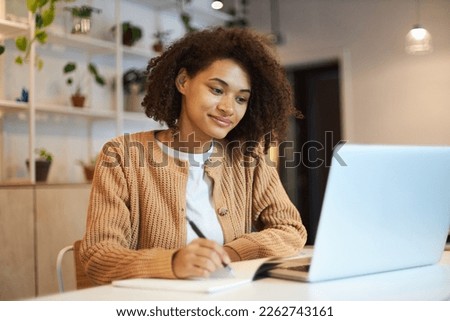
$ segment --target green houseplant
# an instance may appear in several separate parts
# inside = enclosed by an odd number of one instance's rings
[[[72,95],[71,98],[73,106],[78,107],[83,107],[85,100],[85,96],[82,90],[81,85],[83,79],[79,76],[77,82],[75,86],[75,90]],[[63,73],[68,76],[65,83],[69,86],[72,86],[74,83],[73,73],[77,70],[77,64],[74,62],[68,62],[63,68]],[[106,84],[104,77],[100,75],[96,66],[92,63],[87,64],[87,70],[89,74],[93,77],[95,81],[98,85],[103,86]]]
[[[48,38],[47,29],[54,21],[56,14],[56,9],[55,4],[58,2],[73,2],[76,0],[27,0],[26,3],[28,11],[34,15],[34,23],[35,30],[32,37],[26,36],[20,36],[16,37],[15,42],[16,47],[21,53],[16,57],[15,62],[20,65],[29,62],[31,46],[35,42],[41,44],[45,44]],[[44,64],[42,59],[38,56],[36,56],[35,64],[39,71],[41,70]],[[0,49],[0,55],[5,51],[3,45]]]
[[[142,38],[142,30],[139,26],[135,25],[134,25],[130,22],[123,22],[122,25],[122,40],[123,44],[129,46],[133,46],[136,42]]]
[[[38,182],[45,182],[47,179],[51,164],[53,160],[53,156],[49,151],[44,148],[36,148],[35,152],[37,156],[35,159],[35,180]],[[26,164],[29,169],[29,160],[26,160]]]
[[[124,22],[122,22],[122,44],[128,46],[133,46],[136,42],[142,38],[142,30],[139,26],[135,25],[128,21]],[[115,29],[114,26],[113,29]]]
[[[92,13],[101,13],[101,10],[87,5],[82,5],[84,6],[65,7],[64,9],[68,11],[73,15],[71,16],[82,18],[90,18],[92,15]]]

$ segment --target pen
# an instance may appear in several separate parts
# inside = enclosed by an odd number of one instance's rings
[[[206,237],[196,225],[194,222],[187,217],[187,219],[191,227],[197,235],[198,237],[202,238],[206,238]]]
[[[202,238],[206,238],[205,236],[197,226],[194,222],[187,217],[186,218],[189,224],[193,230],[197,235],[198,237]],[[223,267],[227,269],[232,275],[233,273],[231,267],[223,262],[222,263]]]

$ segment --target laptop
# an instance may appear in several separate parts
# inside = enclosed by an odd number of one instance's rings
[[[440,259],[444,249],[450,226],[450,147],[398,146],[343,144],[341,148],[336,148],[333,155],[312,256],[309,264],[295,265],[295,260],[269,271],[268,276],[310,282],[337,279],[429,265],[437,263]]]

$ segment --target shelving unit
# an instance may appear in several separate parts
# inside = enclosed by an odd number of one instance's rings
[[[68,123],[74,118],[87,124],[86,134],[89,140],[93,140],[94,131],[91,127],[98,123],[113,128],[114,132],[107,132],[110,137],[122,134],[126,124],[142,124],[149,129],[161,128],[161,125],[148,119],[143,112],[135,112],[124,110],[125,95],[122,86],[115,86],[115,90],[110,90],[112,103],[100,106],[94,105],[78,108],[72,106],[59,100],[54,102],[45,99],[41,101],[38,90],[40,73],[30,64],[20,67],[28,76],[29,80],[26,86],[29,90],[29,102],[18,102],[11,99],[6,99],[0,82],[0,185],[7,185],[14,181],[26,181],[31,184],[35,183],[34,153],[35,147],[42,147],[35,142],[40,139],[39,132],[43,126],[48,126],[48,122],[44,125],[39,124],[39,119],[51,117],[66,117]],[[125,20],[130,6],[138,6],[140,11],[146,11],[155,15],[156,19],[137,19],[137,24],[152,23],[155,30],[160,28],[160,17],[162,13],[171,15],[172,22],[178,18],[180,8],[179,3],[175,0],[78,0],[75,5],[87,4],[95,6],[100,3],[109,8],[108,23],[118,31],[111,39],[96,35],[75,35],[65,31],[64,28],[49,28],[47,44],[43,46],[34,44],[31,51],[30,62],[36,55],[43,56],[46,65],[52,63],[47,56],[58,55],[58,48],[63,48],[64,52],[72,53],[76,52],[83,56],[86,61],[94,60],[107,61],[114,73],[114,84],[121,84],[124,71],[135,61],[139,61],[139,69],[145,68],[149,60],[155,53],[149,48],[124,46],[121,42],[121,22]],[[8,120],[4,115],[26,115],[28,132],[27,157],[30,161],[31,166],[27,172],[28,179],[23,177],[24,169],[21,170],[22,175],[17,177],[7,174],[5,169],[4,136],[2,132],[5,124]],[[13,48],[13,39],[19,35],[32,35],[34,16],[27,17],[29,23],[24,23],[24,17],[20,17],[21,22],[11,21],[0,16],[0,42],[10,42],[9,49]],[[229,19],[228,15],[213,11],[201,6],[203,0],[195,0],[183,9],[194,19],[203,19],[208,25],[220,24]],[[62,74],[46,75],[45,81],[49,81],[53,77],[64,78]],[[5,6],[6,0],[0,0],[0,14]],[[95,90],[95,86],[91,83],[89,87],[89,96]],[[88,142],[86,148],[92,149],[92,142]],[[15,56],[16,51],[3,53]],[[5,71],[1,69],[2,76],[6,78]],[[180,20],[178,30],[183,29]],[[57,86],[62,87],[62,79]],[[56,183],[68,183],[63,180]],[[87,154],[93,153],[88,149]],[[20,158],[19,162],[26,161]]]
[[[28,66],[29,87],[29,102],[20,102],[4,99],[0,99],[0,116],[11,113],[25,113],[28,120],[28,157],[31,165],[28,172],[28,179],[18,178],[12,178],[13,185],[18,182],[22,184],[26,181],[31,184],[35,183],[34,150],[36,146],[36,119],[42,114],[75,117],[82,119],[90,123],[98,121],[108,121],[114,124],[116,135],[123,132],[123,123],[127,118],[138,122],[146,119],[141,115],[130,112],[123,113],[122,108],[124,100],[122,86],[117,86],[114,95],[116,104],[109,109],[103,110],[89,107],[78,108],[63,104],[43,103],[38,100],[35,94],[37,73],[32,66]],[[47,52],[53,50],[45,47],[57,46],[84,53],[87,57],[104,56],[110,56],[115,62],[115,83],[121,83],[122,69],[122,61],[127,56],[149,59],[151,52],[135,48],[124,48],[117,34],[115,41],[105,40],[91,37],[87,35],[76,35],[48,30],[47,45],[40,49],[39,54],[45,56]],[[12,21],[0,18],[0,40],[5,41],[14,41],[14,38],[20,35],[33,35],[33,24],[29,22],[35,19],[30,16],[27,23]],[[120,30],[121,8],[122,2],[128,0],[114,0],[114,16],[110,22],[116,26],[116,30]],[[30,61],[34,61],[36,53],[36,47],[34,43],[30,56]],[[11,180],[5,180],[0,175],[0,184],[9,184]],[[2,163],[5,157],[1,151]],[[0,1],[0,5],[4,8],[5,4]],[[4,116],[0,121],[0,130],[3,120]],[[1,149],[4,143],[0,142]],[[88,135],[92,134],[90,129]]]

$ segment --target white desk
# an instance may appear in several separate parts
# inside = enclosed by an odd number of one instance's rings
[[[100,301],[105,300],[124,301],[128,300],[137,301],[151,300],[158,301],[193,301],[197,300],[206,301],[237,301],[248,300],[271,301],[279,300],[286,301],[313,300],[329,301],[348,300],[369,300],[373,301],[384,300],[450,300],[450,252],[445,251],[440,262],[436,265],[344,279],[310,284],[270,278],[264,278],[242,286],[213,294],[191,293],[184,292],[145,290],[119,288],[109,285],[37,298],[37,300],[93,300]]]

